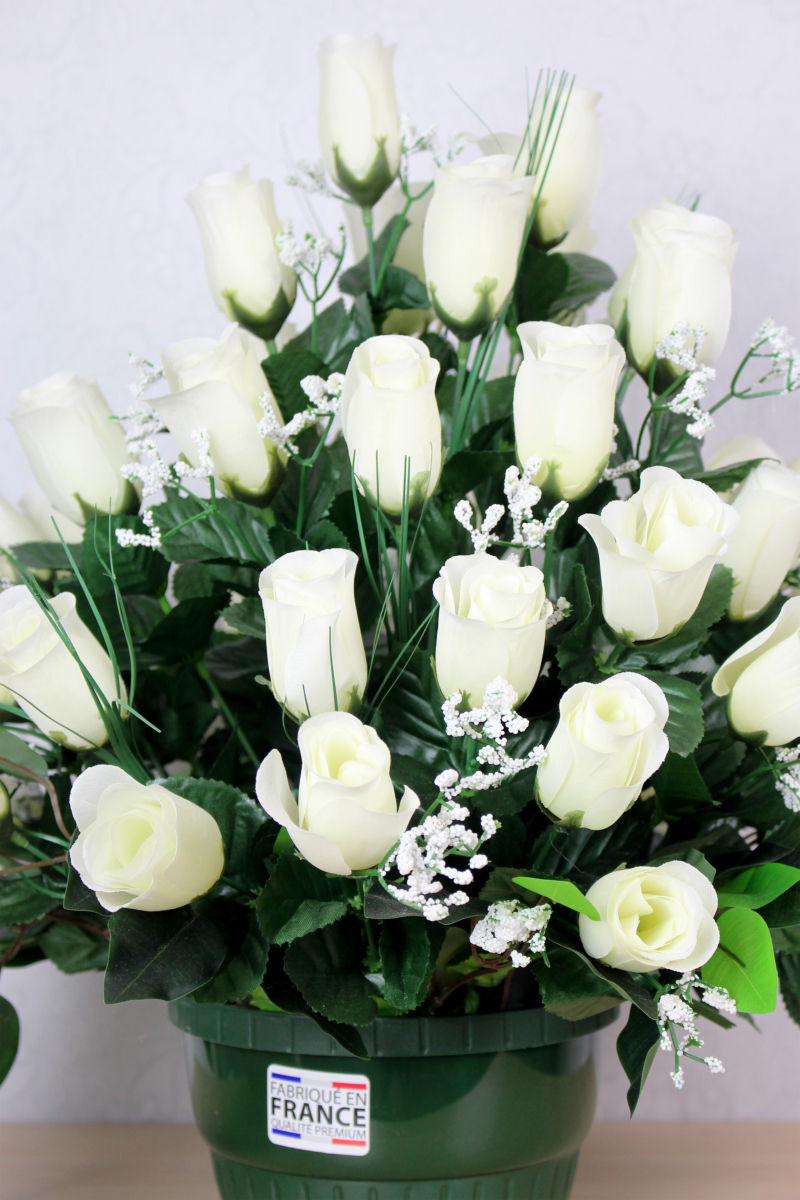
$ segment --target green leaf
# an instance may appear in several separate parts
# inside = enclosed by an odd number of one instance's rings
[[[611,266],[605,262],[592,256],[580,253],[565,253],[557,256],[566,261],[569,273],[566,288],[551,307],[550,318],[576,312],[579,308],[592,304],[599,296],[613,287],[617,277]]]
[[[297,987],[293,986],[280,963],[275,964],[270,960],[268,974],[263,983],[263,988],[269,1000],[282,1011],[307,1016],[317,1024],[319,1028],[355,1057],[366,1060],[370,1058],[362,1037],[358,1030],[351,1025],[330,1020],[320,1013],[315,1011],[305,1000]]]
[[[11,547],[13,553],[26,568],[43,570],[63,570],[72,571],[72,566],[60,542],[31,542]],[[70,544],[69,548],[78,566],[81,566],[80,553],[80,544]]]
[[[292,942],[287,949],[284,961],[285,971],[312,1009],[337,1022],[359,1026],[369,1024],[377,1014],[375,1002],[369,994],[361,966],[363,952],[360,929],[356,917],[347,917],[335,924],[315,931]]]
[[[573,572],[571,595],[574,617],[574,624],[559,646],[557,653],[560,682],[567,687],[586,678],[587,667],[593,664],[592,642],[593,634],[601,619],[599,604],[593,605],[585,570],[581,564],[576,563]]]
[[[163,542],[159,552],[168,560],[179,563],[220,559],[233,559],[242,563],[253,563],[260,567],[268,566],[278,555],[271,545],[269,529],[272,517],[268,509],[262,509],[225,498],[217,498],[217,511],[194,521],[169,537],[164,536],[186,521],[199,516],[204,510],[205,504],[194,497],[179,497],[175,489],[167,489],[167,501],[152,508],[155,522],[162,531]]]
[[[266,630],[263,604],[260,597],[247,597],[241,601],[224,608],[220,615],[232,628],[245,635],[260,639],[266,639]]]
[[[169,1000],[177,999],[192,992],[213,978],[225,959],[226,948],[224,938],[214,923],[187,907],[161,912],[145,912],[122,910],[112,915],[108,924],[111,937],[104,986],[104,999],[107,1004],[150,998]]]
[[[587,955],[573,933],[560,927],[555,927],[551,922],[547,930],[547,942],[552,942],[578,956],[593,973],[612,987],[624,999],[629,1000],[649,1018],[653,1020],[657,1019],[657,1007],[651,993],[627,972],[608,967]]]
[[[156,625],[142,646],[142,653],[157,658],[166,663],[174,663],[197,657],[208,645],[217,617],[227,601],[224,593],[210,596],[193,598],[181,601]]]
[[[405,671],[386,687],[387,696],[380,704],[379,721],[373,721],[379,733],[388,743],[393,754],[398,753],[416,757],[420,763],[438,764],[443,761],[450,766],[451,743],[444,730],[441,709],[442,702],[428,655],[418,650],[411,658]]]
[[[457,370],[457,355],[455,347],[447,338],[437,333],[428,332],[423,334],[420,339],[428,348],[432,357],[437,359],[440,365],[440,370],[437,382],[437,390],[438,390],[447,372]]]
[[[667,411],[659,417],[658,422],[657,442],[654,455],[651,449],[648,459],[648,466],[659,465],[668,466],[686,478],[693,478],[704,471],[700,449],[703,439],[697,439],[685,432],[692,418]]]
[[[281,855],[276,866],[256,902],[256,912],[260,928],[268,942],[276,944],[288,943],[340,920],[347,912],[349,902],[354,894],[353,885],[340,878],[329,877],[306,861],[297,858],[293,847]]]
[[[800,926],[800,887],[793,887],[761,909],[760,914],[770,928],[788,928],[794,926]]]
[[[474,488],[477,481],[484,482],[494,476],[504,475],[505,471],[516,462],[515,451],[483,451],[461,450],[446,462],[438,485],[444,494],[460,497]]]
[[[98,901],[95,892],[89,889],[82,881],[79,875],[70,862],[68,862],[68,870],[67,885],[62,903],[62,907],[67,911],[92,912],[108,917],[108,912]]]
[[[38,875],[36,879],[30,879],[28,873],[23,872],[6,878],[0,881],[0,926],[13,926],[31,923],[60,906],[61,896],[54,888],[51,894],[45,886],[42,876]]]
[[[420,309],[425,310],[430,308],[430,300],[426,286],[416,275],[394,264],[389,264],[385,273],[379,300],[382,309]]]
[[[163,782],[163,786],[170,792],[181,796],[202,808],[213,817],[220,830],[225,851],[225,876],[244,886],[254,881],[250,860],[250,847],[257,832],[268,819],[265,812],[256,801],[228,784],[217,780],[188,778],[172,778]]]
[[[600,916],[595,908],[583,893],[572,882],[565,880],[544,879],[533,877],[517,877],[512,880],[517,885],[547,898],[558,904],[583,914],[596,921],[600,921]]]
[[[227,587],[215,578],[211,568],[203,562],[183,563],[176,569],[172,578],[172,590],[176,599],[180,601],[192,598],[210,596],[218,592],[228,592]]]
[[[229,1003],[249,997],[262,983],[267,963],[268,946],[258,927],[253,911],[246,909],[237,901],[226,899],[216,899],[201,904],[203,915],[209,918],[223,933],[226,945],[226,958],[212,979],[194,992],[194,1000],[199,1003]]]
[[[404,1013],[415,1009],[425,996],[434,964],[431,960],[431,943],[424,918],[404,917],[397,920],[387,921],[382,925],[379,944],[382,970],[385,982],[383,993],[386,1001],[397,1013]],[[444,930],[436,931],[440,933],[439,945],[444,940]]]
[[[103,564],[112,565],[118,588],[123,595],[160,595],[166,586],[169,566],[164,557],[146,546],[121,547],[117,541],[115,533],[116,529],[128,529],[141,534],[149,533],[140,516],[100,514],[86,523],[81,547],[80,568],[85,582],[94,599],[115,594],[113,584]],[[111,540],[112,561],[109,560],[109,521],[111,525]]]
[[[718,898],[720,908],[729,907],[742,907],[750,909],[760,909],[769,904],[791,888],[800,881],[800,869],[778,862],[755,866],[733,875],[727,874],[718,882]]]
[[[723,493],[727,492],[746,479],[749,474],[765,461],[775,461],[763,458],[757,458],[731,464],[711,471],[702,471],[693,477],[716,491]]]
[[[570,271],[565,255],[548,254],[528,243],[525,248],[514,288],[512,311],[512,319],[515,326],[528,321],[545,321],[549,319],[558,302],[568,291]]]
[[[0,1085],[5,1080],[15,1060],[18,1051],[20,1031],[19,1021],[17,1013],[10,1001],[0,996]]]
[[[342,292],[354,296],[359,296],[369,291],[370,283],[369,257],[365,257],[353,266],[340,273],[338,280],[339,287]],[[393,237],[397,226],[402,225],[395,244],[399,246],[400,236],[411,223],[400,214],[392,217],[376,239],[374,245],[374,257],[378,268],[385,256],[390,241]],[[383,292],[380,297],[381,307],[387,308],[393,305],[385,304]],[[429,307],[426,290],[426,303],[421,307]]]
[[[396,785],[407,786],[420,798],[423,808],[428,807],[440,794],[434,782],[435,771],[425,764],[410,756],[402,754],[393,754],[391,761],[391,777]]]
[[[346,535],[330,519],[321,519],[306,531],[306,539],[311,547],[319,551],[333,548],[352,549],[352,545]]]
[[[419,915],[419,910],[398,900],[384,889],[380,883],[376,882],[364,896],[364,916],[375,921],[383,921],[399,919]]]
[[[325,362],[316,354],[307,349],[286,349],[275,355],[271,355],[261,363],[271,390],[280,410],[284,423],[288,422],[293,416],[307,408],[310,400],[301,387],[301,380],[308,376],[320,376],[327,379],[329,372]]]
[[[629,1110],[632,1117],[637,1106],[642,1089],[660,1044],[660,1029],[658,1023],[641,1012],[636,1006],[632,1006],[627,1024],[617,1039],[617,1053],[630,1084],[627,1095]]]
[[[91,970],[104,970],[107,964],[109,944],[103,935],[105,931],[104,926],[98,926],[98,934],[93,934],[84,928],[60,923],[53,923],[39,939],[39,945],[45,954],[62,973],[73,974]]]
[[[704,811],[713,810],[718,804],[712,797],[698,768],[693,754],[681,755],[670,749],[663,764],[652,778],[652,783],[656,790],[661,811],[668,820],[688,814],[695,815]]]
[[[341,297],[317,314],[317,352],[331,370],[338,369],[332,365],[345,340],[352,340],[352,332],[349,328],[347,309]],[[283,352],[303,350],[312,350],[312,328],[310,324],[306,329],[286,344],[283,348]]]
[[[0,771],[22,778],[26,777],[13,770],[14,765],[35,774],[41,778],[46,778],[48,770],[47,763],[43,756],[32,749],[23,740],[12,733],[6,728],[0,726],[0,759],[6,760],[0,765]]]
[[[702,739],[704,730],[702,700],[698,688],[692,683],[675,675],[651,671],[640,672],[659,685],[665,694],[669,707],[669,715],[664,731],[669,739],[670,749],[673,753],[683,756],[690,754],[699,744]]]
[[[777,966],[780,982],[781,994],[787,1011],[796,1024],[800,1025],[800,953],[790,954],[780,953]]]
[[[747,908],[733,908],[721,913],[717,922],[720,932],[720,945],[712,957],[701,969],[703,981],[711,985],[726,988],[737,1004],[737,1010],[743,1013],[764,1013],[774,1011],[777,997],[777,975],[774,952],[768,926],[759,914]]]
[[[577,956],[559,947],[550,947],[547,960],[541,958],[534,960],[532,966],[546,1010],[566,1020],[578,1021],[620,1005],[621,999],[618,991],[591,971]]]

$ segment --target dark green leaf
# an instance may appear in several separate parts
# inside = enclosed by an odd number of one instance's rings
[[[428,807],[439,795],[439,791],[434,782],[435,772],[427,765],[410,756],[402,754],[393,754],[391,761],[391,777],[396,785],[407,786],[420,798],[423,808]]]
[[[728,873],[719,880],[717,888],[720,908],[729,907],[742,907],[752,909],[760,909],[774,901],[800,881],[800,870],[784,863],[774,862],[752,867],[735,874]]]
[[[356,297],[369,291],[370,283],[369,261],[366,256],[353,266],[342,272],[338,278],[339,287],[342,292]],[[397,236],[397,245],[403,232],[411,223],[399,213],[390,220],[375,240],[374,249],[375,262],[379,268],[385,256],[390,240],[394,237],[396,228],[400,225],[400,232]],[[394,306],[384,302],[383,292],[380,299],[382,307],[388,308]],[[426,292],[426,303],[421,307],[428,307]]]
[[[385,922],[381,929],[379,944],[382,970],[385,983],[383,994],[388,1004],[399,1013],[405,1013],[417,1007],[426,993],[433,966],[431,959],[431,945],[425,921],[413,916]],[[440,944],[444,935],[442,930]]]
[[[228,592],[225,584],[215,577],[213,569],[203,562],[191,562],[180,565],[173,574],[172,581],[172,590],[176,599],[180,601],[192,598],[210,596],[218,592]]]
[[[790,954],[780,953],[777,966],[780,982],[781,994],[787,1011],[796,1024],[800,1025],[800,953]]]
[[[566,261],[568,269],[568,279],[566,287],[551,308],[550,319],[558,315],[573,313],[582,307],[592,304],[599,296],[613,287],[617,277],[610,265],[601,260],[582,253],[565,253],[557,256]]]
[[[410,906],[398,900],[384,889],[380,883],[376,882],[366,894],[364,901],[364,913],[367,918],[377,921],[384,921],[405,918],[416,914],[421,919],[421,914]]]
[[[353,885],[346,882],[344,878],[331,878],[304,860],[297,858],[293,847],[282,855],[256,902],[256,912],[261,930],[269,943],[284,944],[338,921],[346,914],[349,901],[354,894]]]
[[[648,459],[648,466],[659,465],[668,466],[686,478],[695,477],[704,470],[700,450],[702,440],[687,434],[686,430],[692,418],[668,412],[657,418],[657,429],[655,447],[651,449]]]
[[[90,933],[86,928],[59,923],[55,923],[50,925],[40,939],[39,943],[46,956],[65,974],[72,974],[90,970],[104,970],[107,962],[109,944],[104,935],[104,927],[98,926],[98,934]]]
[[[263,605],[260,597],[247,597],[240,602],[226,607],[220,614],[227,624],[241,633],[259,639],[265,639],[266,631]]]
[[[98,901],[94,891],[90,890],[82,881],[79,875],[70,862],[68,866],[68,873],[67,884],[62,905],[66,911],[91,912],[108,916],[108,912]]]
[[[252,994],[261,984],[267,964],[268,946],[259,929],[252,910],[246,910],[237,902],[229,900],[216,900],[204,905],[204,915],[209,917],[223,932],[226,945],[225,960],[213,978],[194,993],[194,999],[200,1003],[228,1003],[243,999]]]
[[[572,600],[574,623],[569,633],[560,644],[557,653],[560,681],[566,687],[585,679],[588,665],[593,663],[592,642],[593,634],[601,619],[599,605],[593,603],[584,568],[581,564],[575,563],[573,571],[572,589],[566,595]]]
[[[670,749],[664,762],[652,779],[659,800],[660,810],[668,820],[687,814],[696,814],[713,809],[718,804],[713,799],[702,777],[692,754],[683,756]]]
[[[380,705],[380,721],[375,723],[381,735],[388,743],[392,752],[416,757],[420,763],[451,765],[449,760],[450,742],[444,730],[441,709],[442,702],[428,656],[421,651],[417,651],[396,683],[387,685],[387,695]]]
[[[79,562],[84,580],[94,599],[115,594],[113,585],[105,566],[112,566],[118,588],[123,595],[154,595],[162,593],[166,585],[169,567],[163,556],[147,546],[120,547],[115,535],[116,529],[128,529],[141,534],[148,534],[141,517],[135,516],[101,514],[86,523]],[[109,520],[111,524],[111,560],[109,556]]]
[[[701,969],[703,981],[711,985],[726,988],[737,1004],[737,1011],[744,1013],[762,1013],[774,1011],[777,997],[777,975],[773,948],[768,926],[759,914],[747,908],[733,908],[722,912],[717,921],[720,932],[720,945],[712,957]]]
[[[446,337],[436,333],[424,333],[420,339],[428,348],[432,357],[437,359],[440,365],[440,370],[437,382],[437,391],[447,372],[457,370],[457,355],[455,347]]]
[[[358,1030],[351,1025],[330,1020],[320,1013],[315,1011],[304,999],[300,991],[292,984],[280,963],[274,965],[270,959],[269,972],[263,986],[268,997],[277,1007],[286,1012],[307,1016],[317,1024],[319,1028],[355,1057],[368,1060],[369,1056],[362,1037]]]
[[[213,817],[220,830],[225,851],[225,876],[245,884],[250,880],[250,847],[255,834],[268,819],[262,807],[248,796],[228,784],[212,779],[172,778],[164,781],[163,785],[168,791],[181,796],[202,808]]]
[[[23,872],[0,881],[0,926],[12,926],[31,923],[60,905],[61,893],[51,884],[53,891],[49,893],[42,875],[37,874],[35,879],[30,878],[28,873]]]
[[[361,966],[363,951],[360,931],[356,917],[347,917],[333,925],[320,929],[292,942],[286,952],[284,962],[286,972],[311,1008],[334,1021],[358,1026],[369,1024],[377,1014],[375,1002],[369,994]]]
[[[256,675],[267,676],[268,666],[265,636],[260,638],[245,637],[221,643],[208,649],[203,658],[204,663],[216,682],[228,688],[241,684],[251,685]]]
[[[271,518],[269,511],[220,497],[217,502],[217,512],[194,521],[169,537],[164,536],[160,552],[169,560],[175,562],[205,561],[219,559],[233,559],[242,563],[253,563],[260,567],[268,566],[278,555],[271,545],[269,529]],[[203,512],[204,503],[193,497],[179,497],[173,489],[167,489],[167,500],[152,509],[156,523],[165,535],[183,523]]]
[[[800,926],[800,887],[792,887],[787,891],[760,910],[760,915],[771,929],[796,926]]]
[[[515,283],[513,303],[513,322],[515,326],[524,322],[549,320],[552,312],[558,308],[558,302],[568,291],[570,271],[565,255],[549,254],[528,244],[525,249]]]
[[[295,415],[308,407],[309,399],[301,386],[302,379],[308,376],[320,376],[326,379],[329,372],[325,363],[317,354],[313,354],[309,349],[285,349],[276,355],[271,355],[261,363],[284,422],[288,422]]]
[[[15,1060],[18,1051],[20,1030],[19,1021],[15,1008],[6,998],[0,996],[0,1085],[5,1080]]]
[[[426,285],[412,273],[394,264],[390,264],[387,268],[384,276],[379,303],[381,309],[428,309],[431,304]]]
[[[104,986],[104,1003],[113,1004],[130,1000],[152,998],[166,1000],[177,999],[192,992],[212,979],[224,960],[226,950],[224,938],[214,923],[187,907],[161,912],[119,911],[110,918],[109,929],[111,937]]]
[[[13,769],[13,764],[35,774],[41,778],[46,778],[48,770],[46,761],[43,756],[32,749],[21,739],[4,727],[0,727],[0,759],[5,760],[0,766],[0,770],[9,774],[17,774]],[[19,778],[27,778],[23,774]]]
[[[513,882],[526,890],[551,900],[554,904],[558,904],[583,914],[594,920],[599,921],[600,917],[595,908],[583,893],[571,881],[546,879],[531,877],[521,876],[514,878]]]
[[[341,530],[330,519],[324,519],[319,521],[306,531],[306,538],[312,548],[322,550],[334,548],[349,549],[353,548],[349,540]]]
[[[223,593],[211,596],[191,598],[180,602],[156,625],[142,646],[142,652],[166,663],[174,663],[193,658],[200,654],[208,644],[218,615],[226,603],[226,597]]]
[[[25,567],[32,569],[49,570],[73,570],[69,560],[60,542],[31,542],[11,547],[13,553]],[[81,550],[80,544],[70,544],[69,548],[79,568],[81,564],[80,554]]]
[[[724,467],[709,471],[702,471],[694,477],[717,492],[727,492],[743,481],[754,470],[763,462],[771,460],[763,458],[757,458],[731,464]]]
[[[515,451],[482,451],[462,450],[448,460],[442,472],[439,486],[443,493],[454,496],[462,496],[474,488],[477,482],[484,482],[491,477],[504,475],[508,467],[514,465],[516,460]]]
[[[593,973],[612,987],[624,999],[628,999],[649,1018],[655,1021],[657,1017],[657,1007],[650,992],[627,972],[608,967],[587,955],[573,933],[559,927],[554,927],[551,921],[547,931],[547,942],[552,942],[578,956]]]
[[[642,671],[644,675],[659,685],[664,692],[669,706],[669,715],[664,731],[669,739],[670,749],[673,753],[683,756],[690,754],[699,744],[703,736],[704,725],[701,695],[696,686],[690,682],[677,676],[660,672]]]
[[[627,1024],[617,1039],[617,1053],[630,1084],[627,1095],[628,1104],[631,1116],[634,1114],[641,1092],[660,1043],[660,1029],[658,1023],[647,1016],[632,1004]]]
[[[344,301],[340,298],[317,314],[317,352],[331,370],[340,369],[332,364],[346,341],[352,341],[352,331],[349,327],[348,315]],[[284,352],[312,349],[312,327],[311,325],[286,344],[283,348]]]
[[[619,992],[589,969],[576,955],[558,947],[551,947],[548,952],[548,959],[541,958],[534,960],[532,967],[535,974],[544,1006],[548,1012],[570,1021],[578,1021],[617,1006],[622,1002]]]

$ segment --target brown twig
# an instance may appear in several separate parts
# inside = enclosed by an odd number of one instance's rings
[[[22,865],[15,866],[8,868],[0,869],[0,878],[19,872],[30,870],[38,869],[57,864],[62,863],[67,861],[67,855],[62,855],[47,860],[26,862]]]
[[[16,955],[20,948],[26,932],[30,924],[24,924],[18,927],[19,932],[15,940],[12,944],[9,949],[0,959],[0,969],[9,963]]]
[[[45,789],[49,796],[54,817],[59,830],[67,841],[71,841],[71,835],[64,822],[55,788],[50,778],[39,776],[34,772],[4,757],[0,757],[0,766],[10,767],[12,772],[20,775],[37,783]]]
[[[108,929],[101,926],[97,926],[70,915],[56,912],[47,914],[47,918],[57,923],[69,926],[78,927],[96,935],[107,941],[110,940],[110,934]]]

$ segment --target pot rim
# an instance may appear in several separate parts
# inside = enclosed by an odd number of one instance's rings
[[[358,1028],[371,1058],[411,1058],[493,1053],[543,1047],[590,1035],[613,1023],[619,1014],[619,1004],[615,1002],[608,1009],[577,1021],[564,1020],[540,1007],[493,1014],[441,1017],[413,1017],[376,1018],[370,1025]],[[283,1054],[349,1058],[353,1056],[327,1034],[308,1016],[264,1011],[223,1004],[202,1004],[188,996],[169,1002],[168,1013],[171,1023],[188,1035],[213,1043],[245,1049]]]

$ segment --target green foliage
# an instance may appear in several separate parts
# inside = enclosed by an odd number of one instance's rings
[[[629,1000],[651,1020],[657,1020],[657,1007],[649,990],[629,973],[609,967],[590,957],[584,952],[582,946],[573,933],[560,926],[554,926],[552,920],[547,931],[548,944],[552,942],[575,955],[584,963],[594,975],[612,988],[623,999]]]
[[[296,857],[293,846],[280,856],[277,864],[256,902],[256,912],[260,928],[267,941],[278,945],[288,943],[340,920],[347,912],[349,904],[355,894],[354,885],[341,877],[329,877],[304,860]]]
[[[142,654],[167,663],[174,663],[198,657],[208,644],[216,619],[226,602],[225,594],[216,594],[211,596],[197,597],[181,601],[153,628],[142,646]]]
[[[586,678],[587,664],[591,664],[593,635],[601,619],[599,603],[593,603],[590,588],[584,567],[579,563],[574,563],[572,575],[572,585],[565,594],[572,602],[574,618],[568,635],[561,641],[557,653],[560,683],[567,687]]]
[[[582,913],[593,920],[598,921],[600,917],[595,908],[583,893],[572,883],[566,880],[556,880],[531,877],[517,877],[512,881],[517,885],[576,912]]]
[[[630,1083],[627,1095],[628,1105],[632,1117],[634,1113],[644,1084],[660,1044],[660,1029],[658,1023],[632,1004],[627,1024],[617,1039],[617,1054]]]
[[[713,810],[716,804],[698,768],[693,754],[681,755],[671,749],[662,765],[652,779],[658,798],[660,810],[666,819],[676,819],[689,814],[698,814]]]
[[[288,422],[295,415],[308,407],[309,399],[301,386],[302,379],[312,375],[326,378],[329,373],[326,363],[309,349],[294,349],[286,348],[278,354],[270,356],[261,363],[284,422]]]
[[[203,503],[193,497],[181,497],[172,489],[167,489],[167,501],[152,508],[156,524],[162,529],[163,541],[160,551],[168,560],[178,563],[230,559],[240,563],[252,563],[264,568],[285,550],[274,549],[270,535],[270,511],[223,498],[217,500],[217,513],[198,519],[204,508]],[[192,517],[196,519],[175,533],[170,533]]]
[[[346,917],[336,923],[317,930],[293,941],[287,948],[284,960],[285,971],[312,1009],[328,1019],[341,1023],[359,1026],[369,1024],[377,1013],[375,1002],[370,995],[361,965],[362,950],[356,917]]]
[[[648,466],[660,465],[667,466],[688,478],[695,477],[703,472],[703,465],[700,450],[700,441],[685,432],[692,418],[667,411],[656,418],[654,424],[655,428],[647,461]]]
[[[52,923],[47,929],[40,939],[39,944],[45,954],[59,970],[66,974],[73,974],[89,970],[104,970],[107,964],[109,944],[105,936],[105,926],[98,924],[96,933],[91,932],[85,927],[60,923]]]
[[[760,909],[760,915],[771,929],[800,926],[800,887],[794,886],[784,892],[777,898]]]
[[[139,516],[98,514],[86,524],[80,551],[79,566],[85,582],[95,600],[115,595],[110,570],[120,591],[124,595],[157,595],[162,593],[166,586],[169,567],[163,557],[145,546],[120,547],[116,538],[116,529],[128,529],[140,534],[148,532]],[[109,556],[109,524],[111,528],[111,553]]]
[[[104,1003],[113,1004],[130,1000],[152,998],[166,1000],[177,999],[194,991],[211,980],[225,960],[226,947],[223,935],[214,923],[188,907],[161,912],[141,912],[123,908],[109,919],[110,943],[104,985]]]
[[[787,1011],[796,1024],[800,1025],[800,953],[781,953],[778,958],[777,967],[780,982],[781,994]]]
[[[17,776],[23,779],[30,777],[24,772],[32,772],[41,778],[46,777],[48,772],[47,764],[42,755],[29,747],[27,743],[6,728],[0,727],[0,769],[5,773]],[[14,770],[21,767],[21,771]]]
[[[724,467],[709,471],[702,471],[694,477],[716,491],[723,493],[728,492],[746,479],[749,474],[759,466],[763,461],[771,461],[762,457],[728,465]]]
[[[578,1021],[617,1006],[621,1003],[621,997],[616,989],[589,969],[579,957],[567,950],[557,947],[550,947],[546,958],[535,959],[533,966],[543,1003],[547,1011],[568,1021]]]
[[[749,868],[740,872],[723,876],[718,883],[718,896],[720,908],[729,907],[741,907],[751,909],[761,909],[777,899],[800,881],[800,870],[784,863],[772,862]]]
[[[231,899],[218,899],[200,904],[204,912],[224,934],[226,947],[225,959],[211,980],[193,993],[198,1003],[220,1003],[233,1002],[250,996],[261,984],[267,964],[268,946],[259,928],[253,910],[247,910]]]
[[[589,305],[599,296],[613,286],[616,280],[615,273],[606,263],[583,254],[546,253],[530,244],[526,246],[514,291],[511,319],[514,326],[527,321],[552,320],[570,315],[585,305]]]
[[[305,999],[286,973],[283,963],[273,951],[268,962],[268,973],[264,981],[263,987],[269,1001],[285,1012],[307,1016],[317,1024],[322,1031],[331,1037],[350,1054],[357,1058],[370,1059],[360,1033],[354,1026],[330,1019],[320,1012],[316,1011]]]
[[[247,887],[254,879],[250,857],[251,846],[256,833],[269,820],[260,805],[248,796],[227,784],[217,780],[189,778],[170,778],[163,785],[168,791],[181,796],[202,808],[214,818],[220,830],[225,851],[225,878],[234,882],[237,886]]]
[[[444,940],[444,930],[435,925],[431,925],[419,917],[404,917],[385,922],[381,929],[379,946],[382,971],[385,982],[383,993],[388,1004],[399,1014],[415,1009],[424,1000],[438,952]]]
[[[266,638],[266,630],[263,605],[260,597],[247,597],[238,603],[232,604],[225,608],[220,615],[230,626],[245,635],[260,639]]]
[[[15,1060],[19,1045],[20,1030],[19,1021],[15,1008],[6,998],[0,996],[0,1085],[5,1080]]]
[[[664,731],[669,739],[671,751],[680,756],[687,756],[698,746],[702,738],[704,729],[702,703],[698,688],[691,682],[676,675],[652,671],[642,671],[643,675],[657,683],[665,694],[669,707],[669,715]]]
[[[461,497],[473,487],[476,480],[484,482],[496,476],[501,478],[509,466],[513,466],[516,460],[514,451],[484,451],[462,450],[448,460],[442,472],[439,486],[444,494]]]
[[[713,986],[726,988],[737,1004],[737,1011],[744,1013],[764,1013],[774,1011],[777,997],[777,974],[773,948],[768,926],[761,916],[750,909],[740,907],[727,909],[719,915],[720,946],[701,970],[703,981]]]
[[[60,542],[33,542],[12,546],[12,552],[22,565],[33,570],[62,570],[71,571],[72,567],[65,551]],[[70,544],[70,552],[80,568],[80,544]]]

